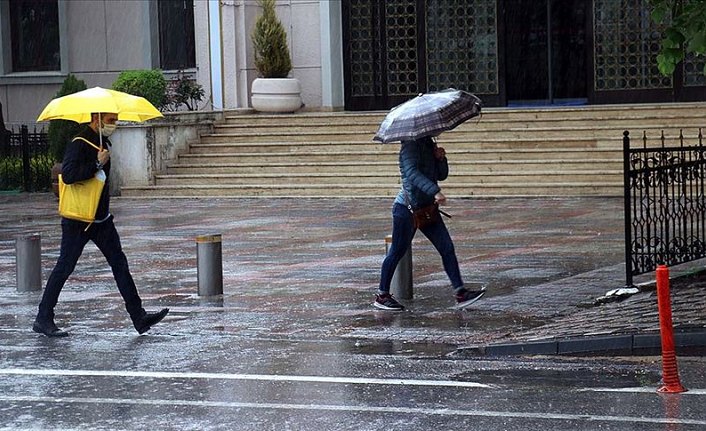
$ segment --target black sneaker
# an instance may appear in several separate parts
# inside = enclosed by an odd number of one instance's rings
[[[388,293],[385,294],[380,294],[376,295],[375,301],[372,305],[377,308],[388,311],[404,311],[405,307],[395,300],[393,296]]]
[[[485,288],[479,290],[471,291],[464,289],[458,292],[455,296],[457,304],[455,308],[462,309],[470,305],[475,302],[482,297],[485,293]]]

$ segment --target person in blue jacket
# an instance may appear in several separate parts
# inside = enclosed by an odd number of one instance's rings
[[[95,222],[89,223],[65,218],[61,219],[62,236],[59,257],[46,285],[33,326],[33,331],[52,337],[62,337],[70,335],[56,326],[54,309],[57,304],[59,295],[67,279],[71,275],[84,248],[88,241],[93,241],[108,261],[129,315],[137,332],[141,334],[147,331],[166,316],[169,311],[168,307],[156,313],[147,313],[142,306],[141,300],[129,270],[128,263],[109,209],[110,147],[109,137],[116,128],[117,115],[112,113],[91,114],[91,122],[67,145],[62,164],[62,178],[66,185],[93,178],[100,169],[106,174],[106,180],[95,216]]]
[[[409,248],[416,232],[412,211],[435,203],[439,205],[445,204],[446,198],[437,182],[447,179],[448,173],[448,163],[444,149],[437,146],[435,141],[431,136],[411,141],[402,141],[399,156],[399,164],[401,176],[401,189],[394,202],[392,210],[393,220],[392,244],[382,264],[379,288],[373,305],[381,310],[394,311],[401,311],[405,308],[390,293],[390,284],[397,265]],[[439,216],[436,221],[419,229],[430,240],[441,256],[444,268],[451,282],[458,308],[464,308],[483,297],[485,290],[466,290],[461,276],[453,242],[443,221]]]

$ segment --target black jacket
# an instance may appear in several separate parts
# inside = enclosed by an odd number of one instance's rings
[[[97,164],[98,160],[97,158],[98,150],[80,139],[75,139],[67,144],[62,164],[62,178],[65,184],[70,184],[92,178],[98,170]],[[109,162],[102,167],[106,175],[106,180],[95,216],[95,220],[102,220],[109,216],[109,176],[111,163]],[[85,127],[77,136],[88,140],[100,148],[99,135],[89,127]],[[109,149],[111,144],[107,137],[102,137],[103,148]]]

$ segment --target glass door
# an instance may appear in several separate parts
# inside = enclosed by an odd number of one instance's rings
[[[505,0],[505,80],[508,106],[585,104],[587,100],[588,89],[587,82],[587,33],[587,22],[589,13],[587,0]]]

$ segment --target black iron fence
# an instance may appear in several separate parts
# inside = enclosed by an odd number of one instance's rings
[[[23,125],[12,129],[0,136],[0,191],[24,191],[28,192],[47,191],[51,189],[51,169],[54,163],[50,153],[47,135],[43,130],[38,131],[35,129],[30,133],[27,126]]]
[[[686,145],[682,131],[673,141],[668,143],[663,131],[659,138],[649,143],[647,135],[643,132],[642,145],[631,149],[629,132],[625,130],[623,141],[626,264],[626,276],[627,286],[633,286],[633,276],[653,271],[659,263],[670,266],[706,257],[706,149],[703,145],[703,136],[701,130],[690,145]]]

